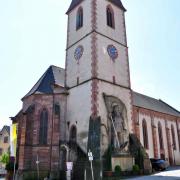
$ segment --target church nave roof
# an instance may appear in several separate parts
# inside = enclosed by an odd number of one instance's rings
[[[135,92],[133,92],[133,105],[139,107],[140,107],[151,110],[167,114],[175,116],[180,117],[180,112],[169,105],[163,101],[159,99],[159,100],[142,94]]]
[[[56,85],[62,87],[64,87],[65,71],[64,69],[53,65],[51,65],[41,77],[33,87],[23,98],[24,98],[33,94],[51,94],[53,93],[53,89],[52,85]]]

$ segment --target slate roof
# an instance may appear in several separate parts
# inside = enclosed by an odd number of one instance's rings
[[[12,121],[12,123],[16,123],[19,117],[22,115],[23,111],[22,108],[14,117],[10,117],[10,118]]]
[[[66,13],[67,14],[82,2],[84,0],[72,0],[72,1],[69,8]],[[123,5],[121,1],[122,0],[106,0],[112,3],[123,10],[126,11],[126,10]]]
[[[122,0],[107,0],[112,3],[124,11],[126,11],[126,10],[123,5],[121,1]]]
[[[135,92],[133,92],[133,105],[139,107],[140,107],[151,110],[167,114],[175,116],[180,117],[180,112],[169,105],[163,101],[159,99],[159,100],[142,94]]]
[[[72,0],[72,1],[69,8],[66,13],[67,14],[73,9],[80,4],[83,0]]]
[[[10,134],[10,126],[5,125],[5,127],[4,125],[1,131],[0,130],[0,135],[1,135],[4,129],[8,132],[9,136]]]
[[[52,84],[53,85],[55,85],[59,86],[64,87],[65,71],[63,68],[58,67],[51,65],[41,77],[38,81],[33,87],[23,98],[24,98],[33,94],[52,94],[53,92]]]

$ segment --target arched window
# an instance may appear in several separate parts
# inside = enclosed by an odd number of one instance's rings
[[[171,132],[172,136],[173,146],[174,150],[176,150],[176,145],[175,134],[174,127],[175,126],[171,125]]]
[[[107,25],[113,28],[115,28],[114,14],[113,9],[109,6],[108,6],[106,11],[107,17]]]
[[[76,30],[80,29],[83,25],[83,9],[80,7],[77,12],[76,21]]]
[[[148,149],[149,145],[148,144],[148,137],[147,124],[145,118],[142,123],[143,132],[143,136],[144,148]]]
[[[48,123],[48,113],[46,109],[43,109],[40,115],[40,124],[39,139],[39,143],[43,145],[47,144],[47,137]]]
[[[58,104],[56,104],[55,103],[54,108],[55,115],[60,116],[60,105]]]
[[[161,150],[164,149],[163,136],[162,131],[162,127],[160,121],[158,124],[158,132],[159,138],[160,148]]]
[[[26,111],[25,113],[26,115],[26,144],[28,145],[32,145],[33,139],[33,135],[34,119],[34,113],[35,107],[34,105],[30,105]]]
[[[70,142],[76,142],[77,136],[77,130],[75,126],[72,126],[70,132]]]

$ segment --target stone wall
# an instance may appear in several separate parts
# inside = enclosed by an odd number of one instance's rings
[[[23,100],[23,118],[19,119],[18,137],[20,136],[20,140],[18,146],[19,158],[18,156],[19,170],[25,170],[32,171],[36,170],[36,165],[37,155],[40,162],[39,165],[40,171],[57,171],[59,167],[59,140],[65,140],[66,130],[66,124],[65,120],[66,110],[66,96],[61,94],[57,94],[55,95],[32,95],[24,99]],[[48,112],[48,125],[47,140],[47,144],[43,145],[42,146],[39,142],[40,118],[40,113],[44,107]],[[60,114],[55,114],[54,107],[52,106],[56,104],[60,105]],[[34,111],[30,113],[31,117],[29,121],[28,119],[29,113],[27,109],[33,105]],[[29,141],[29,136],[32,141]]]
[[[67,99],[67,122],[68,123],[67,136],[69,140],[69,133],[72,126],[75,126],[77,129],[77,142],[84,151],[87,151],[88,132],[89,128],[89,121],[91,114],[91,81],[84,84],[78,86],[69,90],[69,95]]]
[[[124,12],[113,4],[108,2],[109,1],[97,1],[97,31],[102,34],[113,39],[113,40],[117,41],[122,44],[126,45],[126,30],[124,20],[125,22],[124,16]],[[111,28],[107,26],[106,27],[107,22],[106,15],[106,11],[108,4],[113,9],[114,13],[115,24],[115,28]]]
[[[180,152],[178,130],[178,126],[180,123],[180,118],[166,114],[165,114],[158,112],[137,107],[133,107],[134,116],[133,121],[134,119],[134,127],[133,125],[134,130],[133,130],[140,139],[141,143],[143,144],[142,120],[145,119],[147,123],[149,147],[146,151],[148,154],[150,158],[161,158],[162,154],[166,157],[164,158],[168,160],[170,164],[174,164],[179,165],[180,163]],[[159,135],[158,130],[158,123],[160,123],[162,127],[162,131],[163,143],[164,148],[160,149]],[[176,149],[173,149],[173,143],[171,129],[171,125],[173,125],[175,134]]]

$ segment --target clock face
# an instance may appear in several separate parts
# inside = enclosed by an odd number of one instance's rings
[[[111,45],[108,45],[107,49],[108,53],[112,60],[115,60],[118,56],[118,52],[115,46]]]
[[[76,60],[79,60],[80,59],[82,55],[84,50],[83,46],[79,45],[81,46],[79,46],[75,49],[74,56]]]

